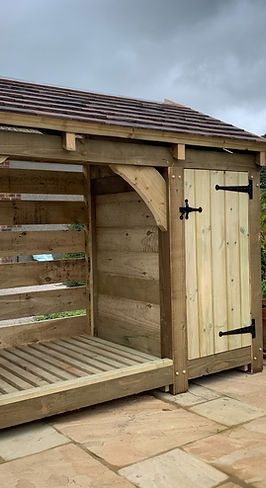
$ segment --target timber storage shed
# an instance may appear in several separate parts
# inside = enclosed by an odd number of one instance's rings
[[[236,367],[243,367],[251,372],[261,371],[263,359],[260,278],[260,232],[259,171],[265,160],[266,143],[264,139],[186,107],[168,102],[159,103],[0,79],[0,194],[6,198],[0,201],[0,258],[46,254],[53,254],[53,261],[6,262],[0,265],[0,428],[6,427],[159,387],[169,387],[174,394],[188,390],[188,379]],[[28,320],[35,315],[40,320]]]

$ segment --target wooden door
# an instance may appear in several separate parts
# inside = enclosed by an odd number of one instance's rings
[[[249,200],[249,194],[232,191],[216,190],[216,185],[229,186],[248,185],[248,173],[242,172],[186,169],[184,195],[191,207],[202,207],[202,213],[192,211],[185,223],[186,259],[187,328],[188,338],[188,360],[194,359],[242,348],[251,344],[251,333],[237,335],[219,336],[219,331],[226,331],[246,326],[251,325],[250,306],[249,234],[248,214]]]

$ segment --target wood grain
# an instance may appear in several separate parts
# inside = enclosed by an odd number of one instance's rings
[[[163,231],[167,230],[167,216],[166,212],[167,208],[166,201],[166,184],[164,179],[158,171],[152,167],[138,167],[122,165],[116,165],[112,164],[111,169],[128,182],[140,196],[151,212],[159,229]]]
[[[18,293],[0,296],[0,320],[6,320],[21,317],[27,317],[35,315],[72,310],[84,309],[86,305],[86,298],[85,287],[74,287],[76,288],[59,289],[42,291]]]
[[[79,282],[84,282],[86,278],[85,267],[85,259],[69,259],[63,260],[37,262],[33,262],[9,264],[0,264],[0,272],[2,279],[0,283],[0,289],[32,285],[40,285],[53,283],[70,282],[76,281]]]
[[[44,194],[83,195],[83,177],[82,173],[76,172],[72,172],[40,170],[23,169],[1,168],[0,171],[0,189],[2,193],[15,193]]]
[[[23,232],[0,231],[0,257],[9,256],[24,256],[36,254],[55,253],[80,252],[84,251],[85,246],[84,231],[59,230],[57,231],[21,231]]]
[[[27,201],[16,200],[12,201],[0,201],[0,225],[11,225],[9,226],[28,224],[60,224],[85,223],[86,219],[85,212],[85,207],[83,202],[41,201]]]

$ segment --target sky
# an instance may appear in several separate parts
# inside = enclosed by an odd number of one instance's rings
[[[160,101],[170,99],[255,133],[266,134],[266,0],[8,0],[0,0],[0,75],[4,77],[106,93]]]

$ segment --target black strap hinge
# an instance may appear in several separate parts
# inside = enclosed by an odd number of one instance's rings
[[[237,192],[246,193],[248,194],[250,199],[253,199],[253,181],[251,178],[248,185],[238,186],[221,186],[217,184],[215,187],[216,190],[233,191]]]
[[[252,319],[251,325],[242,327],[235,329],[227,331],[220,331],[219,333],[219,337],[221,337],[227,335],[231,335],[242,334],[251,333],[253,340],[256,336],[256,330],[255,323],[255,319]]]

